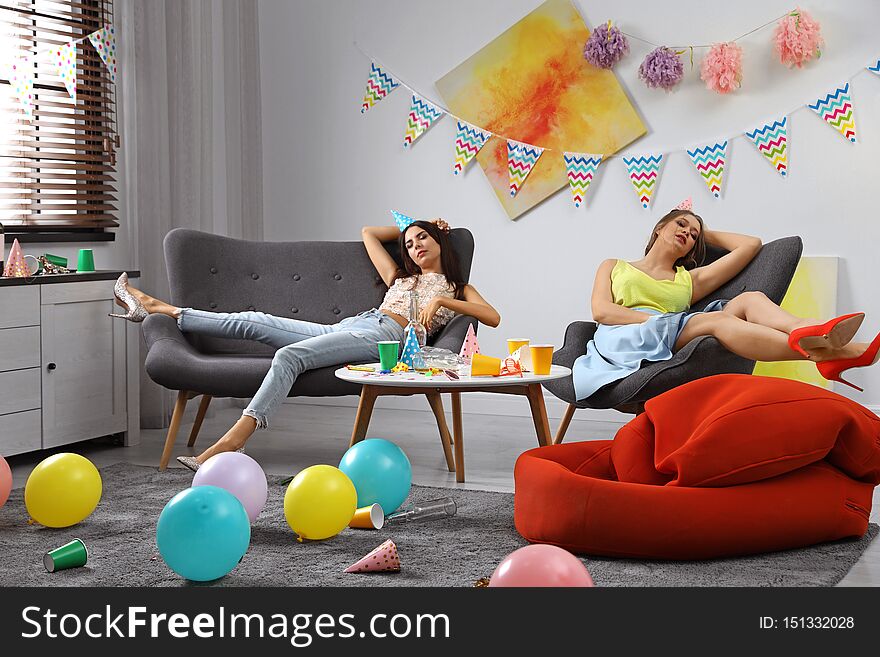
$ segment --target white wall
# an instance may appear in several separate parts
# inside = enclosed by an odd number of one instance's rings
[[[880,77],[860,72],[851,82],[860,144],[852,146],[803,105],[880,56],[874,29],[880,20],[880,4],[865,0],[812,0],[807,8],[822,24],[826,42],[822,58],[802,70],[787,71],[770,54],[771,27],[745,39],[744,88],[727,98],[705,91],[697,71],[688,73],[682,88],[671,94],[645,88],[635,73],[649,47],[632,40],[632,54],[615,70],[649,127],[649,134],[627,150],[681,149],[666,159],[651,211],[642,211],[619,158],[603,164],[587,198],[587,208],[575,209],[566,188],[514,222],[508,219],[476,163],[461,177],[451,175],[454,122],[444,117],[407,152],[400,146],[411,97],[403,87],[363,116],[359,111],[369,64],[353,41],[431,99],[442,102],[432,83],[540,4],[538,0],[450,0],[442,3],[399,0],[260,0],[265,240],[358,239],[360,225],[389,222],[391,208],[468,227],[476,237],[476,254],[471,280],[504,316],[499,329],[480,329],[482,351],[501,354],[505,337],[516,335],[561,344],[566,324],[589,316],[588,296],[597,264],[606,257],[638,258],[654,221],[689,194],[709,227],[758,235],[765,241],[796,233],[804,239],[806,255],[840,256],[839,309],[867,311],[863,338],[880,329],[880,299],[875,290],[880,232],[873,200],[880,140]],[[575,1],[590,26],[613,17],[625,31],[670,46],[730,39],[789,11],[791,0],[714,3],[710,12],[697,0],[668,3],[640,0],[621,3]],[[704,140],[735,135],[765,119],[801,107],[790,116],[789,177],[783,180],[742,136],[730,145],[723,200],[712,199],[683,149]],[[856,398],[867,404],[880,404],[880,367],[851,375],[868,392]]]

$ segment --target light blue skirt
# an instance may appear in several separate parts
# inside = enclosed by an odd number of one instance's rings
[[[721,311],[726,304],[727,300],[717,300],[708,304],[704,310],[694,312],[660,313],[655,310],[644,308],[634,309],[654,315],[644,323],[620,325],[599,325],[592,340],[588,342],[585,355],[578,358],[573,365],[573,382],[576,398],[580,400],[587,398],[604,386],[624,378],[637,371],[645,361],[653,362],[667,360],[673,357],[673,349],[678,337],[691,317],[702,313]]]

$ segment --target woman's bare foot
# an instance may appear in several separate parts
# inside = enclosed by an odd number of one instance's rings
[[[177,319],[180,309],[165,302],[152,297],[128,284],[126,288],[144,307],[149,314],[164,314]],[[121,302],[117,298],[117,303]]]
[[[257,428],[256,420],[252,417],[243,415],[218,441],[196,457],[196,461],[201,464],[216,454],[235,451],[243,447],[247,441]]]

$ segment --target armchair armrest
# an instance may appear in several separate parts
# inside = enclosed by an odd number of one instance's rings
[[[462,315],[457,315],[442,329],[430,346],[447,349],[452,352],[458,354],[464,342],[469,325],[473,325],[475,332],[478,330],[478,320],[472,316]]]
[[[552,364],[560,365],[571,368],[575,360],[586,353],[586,345],[591,340],[597,329],[597,323],[590,321],[577,321],[570,324],[566,329],[563,346],[553,353]]]
[[[169,374],[177,373],[200,358],[200,352],[191,345],[180,330],[175,319],[163,314],[149,314],[141,325],[147,347],[147,352],[145,360],[145,369],[147,373],[153,380],[173,389],[180,389],[172,385],[166,385]]]

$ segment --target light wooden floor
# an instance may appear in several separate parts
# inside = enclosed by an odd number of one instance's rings
[[[513,469],[516,458],[525,450],[538,446],[531,418],[470,414],[464,414],[466,484],[456,484],[455,474],[447,471],[436,424],[426,405],[425,412],[376,408],[367,437],[384,437],[400,445],[408,455],[412,464],[414,483],[421,485],[514,492]],[[268,474],[293,474],[306,467],[320,463],[336,465],[347,448],[355,413],[355,408],[298,404],[285,404],[271,423],[271,428],[254,436],[248,444],[247,453],[257,460]],[[143,430],[141,445],[127,448],[91,442],[83,443],[75,450],[91,459],[98,467],[123,462],[157,466],[164,442],[165,430]],[[190,425],[182,425],[175,455],[198,452],[222,434],[240,415],[240,409],[228,408],[219,410],[205,421],[194,450],[185,447]],[[842,582],[841,586],[880,586],[880,539],[876,539]],[[567,434],[567,441],[611,438],[617,426],[610,423],[579,421],[576,414]],[[48,454],[42,452],[8,458],[13,470],[13,486],[23,486],[33,466]],[[871,522],[880,522],[880,486],[875,491]],[[173,458],[170,467],[182,467]]]

